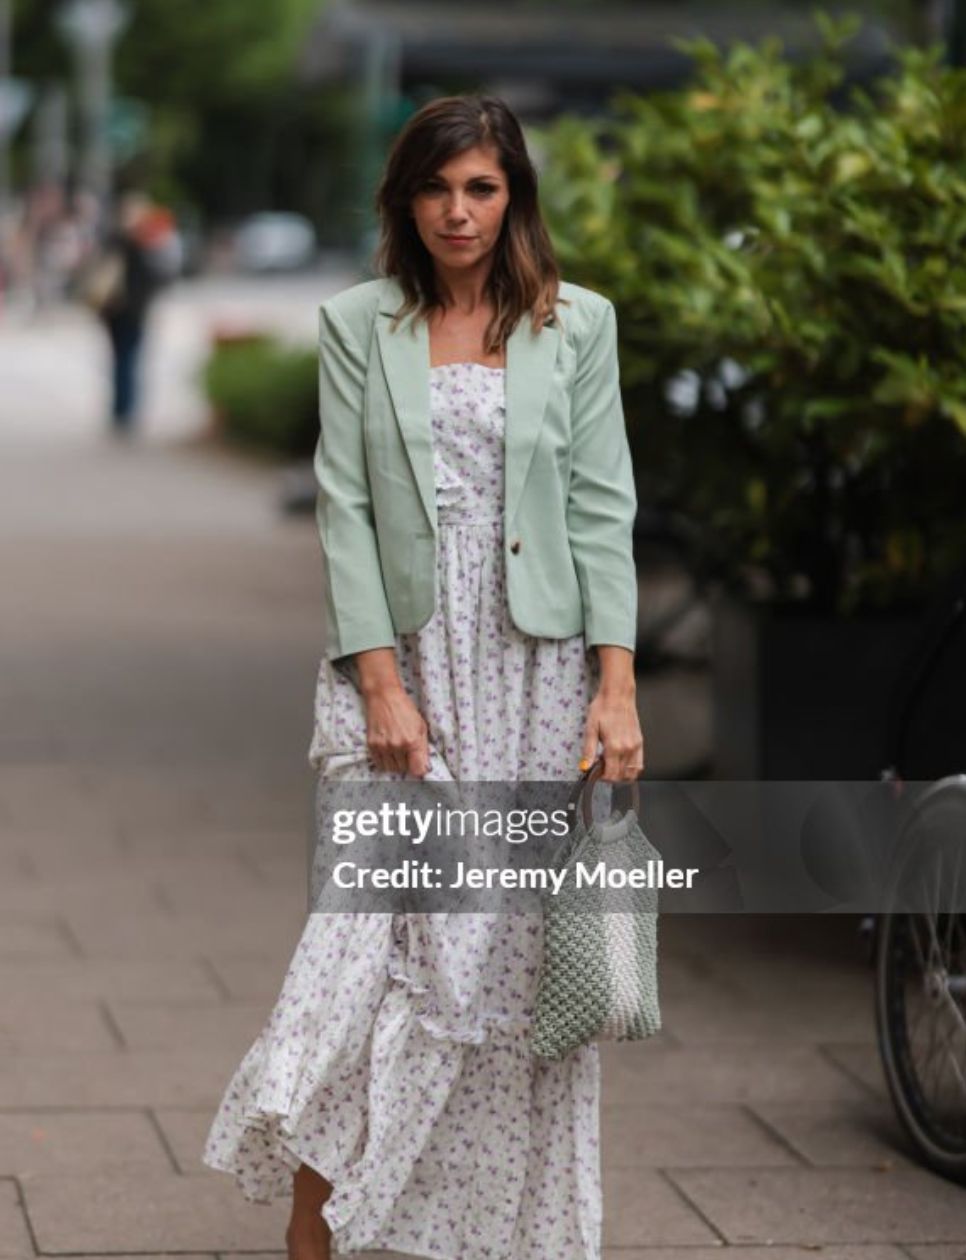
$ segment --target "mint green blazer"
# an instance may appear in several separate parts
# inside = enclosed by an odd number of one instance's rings
[[[587,288],[562,281],[559,295],[571,300],[534,335],[527,316],[518,323],[506,346],[504,546],[509,613],[518,630],[539,637],[562,638],[584,632],[586,646],[611,643],[635,650],[638,588],[631,540],[637,502],[619,384],[615,309],[610,300]],[[313,463],[318,486],[316,517],[323,555],[324,655],[330,660],[375,647],[394,646],[396,634],[421,629],[435,611],[437,521],[430,414],[430,358],[427,326],[410,315],[391,333],[391,315],[402,305],[402,289],[394,279],[379,278],[352,286],[321,304],[319,338],[319,434]]]

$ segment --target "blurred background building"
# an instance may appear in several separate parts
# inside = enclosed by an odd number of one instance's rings
[[[255,270],[302,267],[307,260],[307,233],[318,248],[364,254],[371,238],[371,189],[388,141],[408,114],[433,95],[485,87],[504,96],[525,120],[544,121],[562,112],[599,113],[617,86],[646,91],[682,84],[689,72],[689,58],[674,47],[675,37],[701,35],[720,43],[778,35],[794,59],[815,46],[810,2],[741,0],[722,6],[687,0],[677,3],[464,3],[428,4],[397,0],[281,0],[269,7],[214,0],[189,14],[164,0],[0,0],[0,204],[7,289],[35,268],[46,276],[31,283],[40,300],[76,258],[119,187],[140,186],[177,211],[189,270],[223,263],[245,218],[260,215],[245,231],[238,262]],[[890,42],[945,40],[952,60],[962,60],[966,37],[961,0],[863,0],[845,7],[866,19],[849,52],[855,78],[869,77],[889,62]]]

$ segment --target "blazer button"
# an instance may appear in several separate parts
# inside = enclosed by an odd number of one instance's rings
[[[513,554],[517,554],[520,550],[522,545],[520,538],[515,538],[510,545],[510,549]]]

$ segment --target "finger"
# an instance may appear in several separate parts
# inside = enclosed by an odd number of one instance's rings
[[[407,773],[409,761],[409,755],[408,750],[404,749],[394,751],[392,766],[393,772],[402,775]]]
[[[426,774],[428,767],[428,756],[424,745],[416,745],[410,750],[408,758],[407,769],[408,773],[414,777],[421,778]]]
[[[612,782],[626,782],[634,776],[634,768],[633,755],[623,751],[613,750],[605,761],[606,769],[606,775],[610,777]]]
[[[581,772],[587,770],[595,759],[597,754],[598,740],[598,733],[596,724],[588,723],[585,729],[581,754],[580,767]]]
[[[637,758],[632,754],[628,754],[623,760],[621,766],[621,780],[625,782],[632,782],[637,776],[639,768],[639,764]]]
[[[603,755],[604,763],[604,768],[601,777],[606,782],[614,782],[619,775],[620,769],[620,762],[617,756],[605,746]]]
[[[370,752],[370,763],[375,771],[381,773],[389,771],[393,768],[392,756],[388,750],[380,748]]]

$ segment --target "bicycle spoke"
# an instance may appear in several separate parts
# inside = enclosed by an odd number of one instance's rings
[[[920,963],[924,972],[930,968],[937,944],[932,925],[931,914],[929,906],[930,900],[930,889],[927,883],[927,874],[921,871],[918,874],[918,886],[923,895],[923,906],[914,914],[910,914],[908,918],[922,920],[928,929],[928,955],[924,956],[919,948],[918,937],[915,942],[919,953]]]
[[[941,966],[942,954],[938,939],[937,930],[934,917],[931,913],[927,913],[925,917],[928,930],[930,946],[929,950],[930,966]]]
[[[927,1101],[933,1114],[938,1117],[942,1113],[943,1089],[943,1079],[948,1053],[948,1046],[946,1040],[941,1034],[941,1010],[937,1006],[934,1010],[934,1023],[937,1029],[937,1053],[935,1057],[935,1069],[933,1075],[934,1084],[930,1098],[927,1094]]]
[[[923,1032],[923,1025],[928,1023],[930,1012],[928,1000],[924,996],[921,976],[914,975],[911,968],[907,966],[904,981],[903,998],[910,1051],[914,1055],[926,1038]],[[906,923],[908,934],[913,941],[922,974],[924,974],[927,966],[918,934],[918,916],[907,916]],[[914,1004],[918,1009],[918,1013],[914,1013],[913,1008]],[[926,1051],[927,1059],[930,1051]]]
[[[932,903],[929,921],[929,928],[932,947],[935,952],[935,964],[941,964],[942,953],[939,941],[937,924],[941,911],[941,897],[942,891],[941,870],[937,864],[934,868],[933,886],[935,895]]]
[[[939,1103],[946,1103],[941,1112],[943,1124],[948,1128],[961,1127],[963,1117],[966,1112],[966,1075],[954,1050],[947,1042],[946,1048],[945,1061],[950,1071],[950,1088],[948,1098],[942,1095],[937,1095],[937,1105],[935,1109],[940,1114]]]
[[[907,923],[909,927],[909,933],[913,941],[920,967],[923,973],[927,970],[928,964],[919,938],[918,929],[918,920],[920,916],[909,915],[907,919]]]
[[[947,979],[949,991],[961,1011],[966,1015],[966,929],[963,924],[961,915],[955,915],[954,933],[957,943]]]
[[[944,1007],[950,1011],[956,1024],[960,1031],[966,1032],[966,1021],[954,997],[944,987]]]
[[[952,884],[951,906],[948,916],[946,939],[947,958],[951,957],[954,913],[953,909],[957,899],[962,852],[958,845],[955,852],[955,865]]]
[[[964,914],[957,914],[954,916],[955,922],[954,934],[958,937],[958,950],[960,958],[966,959],[966,927],[963,922],[964,918]]]
[[[911,1003],[906,999],[906,1008],[907,1038],[911,1055],[914,1061],[918,1056],[918,1049],[926,1039],[922,1026],[927,1023],[930,1012],[928,1002],[922,997],[921,990],[917,990],[917,998],[916,1005],[920,1008],[913,1024],[910,1018]]]
[[[950,1068],[954,1079],[960,1086],[959,1098],[966,1099],[966,1080],[955,1053],[950,1044],[951,1037],[943,1032],[943,1028],[947,1021],[943,1018],[948,1006],[929,1003],[931,1014],[930,1026],[929,1049],[918,1073],[921,1083],[924,1100],[929,1110],[937,1117],[958,1116],[963,1109],[951,1095],[947,1100],[943,1083],[945,1069]]]
[[[924,993],[922,998],[928,1029],[928,1047],[922,1060],[918,1072],[920,1081],[924,1082],[928,1071],[937,1052],[935,1033],[935,1013],[927,997]]]

